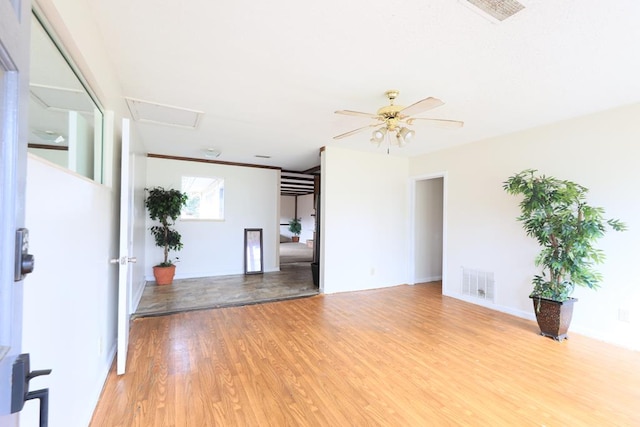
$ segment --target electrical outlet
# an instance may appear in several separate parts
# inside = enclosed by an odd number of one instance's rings
[[[375,275],[375,268],[372,267],[370,270],[370,275],[373,275],[371,276]]]
[[[618,311],[618,320],[622,322],[629,323],[630,323],[630,319],[629,310],[620,308]]]

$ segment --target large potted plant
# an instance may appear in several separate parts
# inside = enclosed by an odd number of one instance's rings
[[[570,297],[576,285],[597,290],[602,276],[593,267],[604,260],[604,253],[594,245],[604,235],[608,228],[619,231],[625,230],[625,224],[616,219],[604,219],[604,208],[589,206],[586,201],[587,188],[574,182],[538,174],[536,170],[528,169],[510,177],[503,184],[504,190],[513,195],[522,195],[523,199],[520,204],[521,214],[516,220],[521,221],[526,234],[536,239],[543,249],[535,259],[535,265],[543,267],[540,275],[535,275],[532,281],[533,290],[529,297],[533,300],[536,316],[542,335],[561,341],[567,337],[567,332],[572,315],[573,303],[578,300]]]
[[[163,248],[164,252],[164,257],[162,262],[153,267],[154,275],[157,285],[166,285],[172,283],[175,272],[175,265],[169,258],[169,250],[177,251],[181,250],[183,246],[180,233],[172,227],[181,213],[182,208],[186,205],[188,197],[186,193],[172,189],[167,189],[160,187],[156,187],[149,189],[145,189],[148,193],[145,203],[151,219],[160,223],[159,225],[155,225],[150,228],[151,233],[154,237],[156,246]]]
[[[289,221],[289,230],[292,234],[292,241],[295,242],[299,242],[299,236],[301,233],[301,218],[294,218]]]

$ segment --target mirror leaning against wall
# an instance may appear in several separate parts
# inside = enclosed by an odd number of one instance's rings
[[[29,127],[28,148],[29,152],[99,183],[103,182],[102,156],[103,152],[103,112],[69,59],[63,54],[64,50],[56,44],[46,24],[35,11],[32,16],[29,117]]]

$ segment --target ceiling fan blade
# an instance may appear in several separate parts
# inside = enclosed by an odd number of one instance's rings
[[[378,123],[374,123],[376,124],[370,124],[370,125],[355,129],[350,131],[333,137],[335,140],[344,138],[352,135],[368,128],[369,128],[381,125]]]
[[[436,126],[443,128],[451,129],[455,129],[463,127],[464,122],[455,120],[437,119],[427,118],[411,118],[406,120],[407,124],[412,125],[416,120],[427,121]]]
[[[432,97],[428,97],[409,106],[400,111],[400,114],[404,116],[410,116],[432,109],[440,106],[444,104],[441,100]]]
[[[371,118],[378,119],[379,117],[377,114],[360,112],[356,111],[348,110],[338,110],[334,112],[337,114],[349,115],[354,116],[366,117]]]

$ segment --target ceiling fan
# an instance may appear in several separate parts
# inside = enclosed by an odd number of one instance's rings
[[[463,127],[463,121],[414,117],[413,116],[440,106],[444,104],[441,100],[431,97],[423,99],[407,107],[393,104],[399,93],[399,90],[389,90],[384,93],[389,100],[390,105],[382,107],[374,114],[348,110],[339,110],[334,112],[338,114],[348,115],[362,117],[367,117],[376,120],[376,122],[333,137],[336,140],[347,137],[369,128],[375,128],[372,134],[371,142],[375,143],[379,146],[386,138],[389,144],[394,144],[402,147],[415,136],[415,132],[406,126],[414,125],[414,121],[423,121],[441,127],[453,129]],[[389,136],[395,133],[395,141]]]

